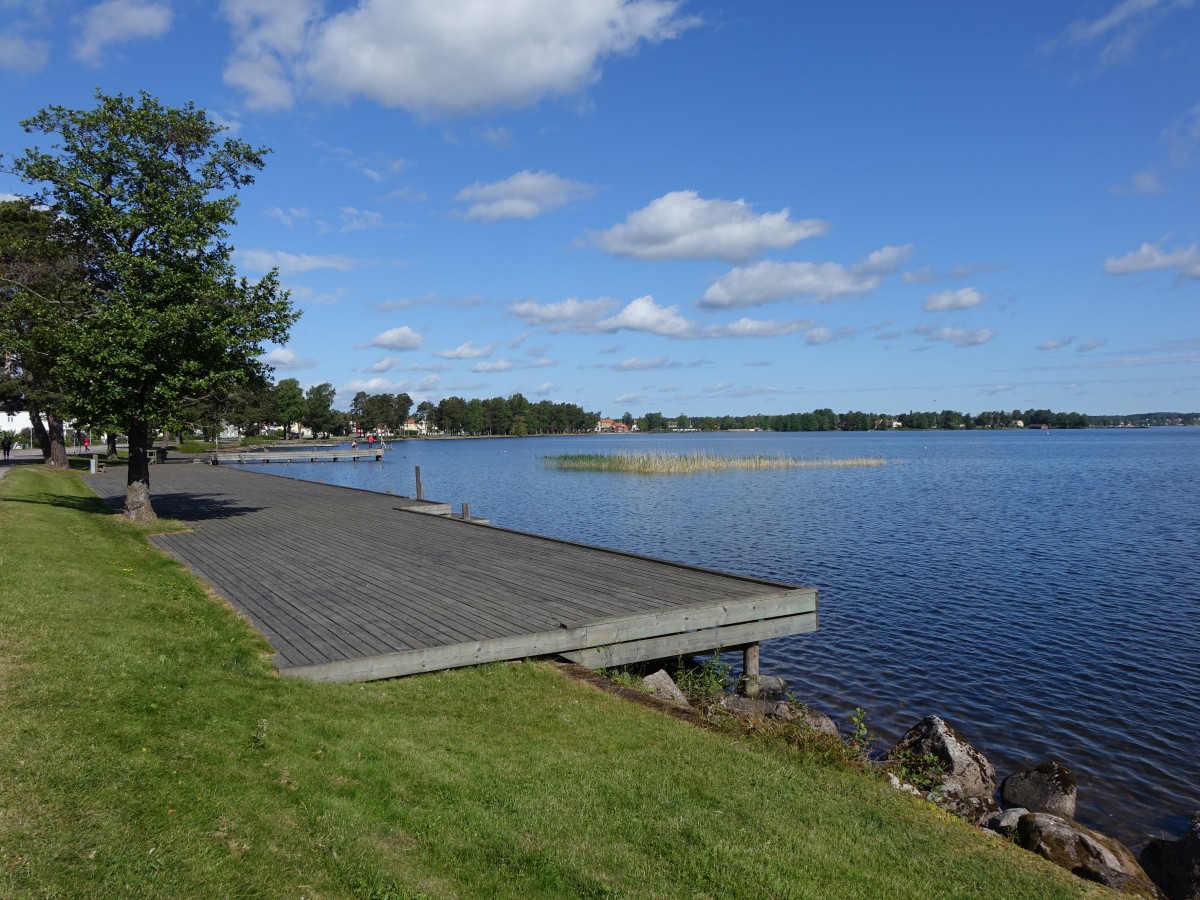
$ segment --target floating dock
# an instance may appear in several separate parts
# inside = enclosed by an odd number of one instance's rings
[[[747,662],[757,659],[758,641],[817,630],[817,589],[759,580],[423,512],[438,504],[225,467],[180,465],[155,467],[151,492],[157,513],[190,523],[191,531],[151,536],[151,541],[189,567],[244,614],[273,646],[280,674],[317,681],[357,682],[505,660],[556,655],[596,668],[716,649],[747,649]],[[84,476],[101,497],[119,506],[126,490],[123,470]]]

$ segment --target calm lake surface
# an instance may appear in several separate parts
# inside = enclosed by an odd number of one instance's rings
[[[989,756],[1001,777],[1053,757],[1079,774],[1079,819],[1136,846],[1152,835],[1181,835],[1200,795],[1200,427],[1141,430],[666,435],[412,441],[395,444],[385,463],[288,465],[269,472],[412,496],[415,466],[420,465],[426,498],[470,505],[472,513],[499,525],[821,589],[818,633],[764,643],[762,671],[785,676],[798,696],[832,715],[845,728],[854,706],[866,708],[871,731],[890,743],[927,713],[940,714]],[[882,456],[887,467],[660,476],[560,472],[540,462],[548,454],[644,450],[823,457]]]

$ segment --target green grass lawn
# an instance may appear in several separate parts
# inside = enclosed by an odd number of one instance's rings
[[[20,466],[0,486],[0,897],[448,897],[879,898],[1108,896],[1026,853],[980,834],[870,776],[759,742],[703,730],[565,678],[548,664],[497,665],[365,685],[319,685],[277,677],[265,641],[174,562],[147,544],[143,531],[110,514],[76,475]]]

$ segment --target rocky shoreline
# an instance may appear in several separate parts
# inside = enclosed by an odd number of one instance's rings
[[[886,772],[891,786],[929,801],[999,839],[1006,839],[1087,880],[1100,883],[1123,893],[1153,900],[1200,900],[1200,810],[1193,815],[1189,832],[1179,840],[1151,839],[1137,857],[1119,841],[1074,821],[1077,787],[1074,772],[1054,759],[999,780],[992,762],[941,718],[931,714],[916,724],[890,749],[873,748],[869,758]],[[830,716],[788,697],[785,680],[775,676],[756,676],[740,681],[738,694],[724,697],[699,712],[702,716],[724,715],[797,724],[856,745],[864,741],[865,733],[845,737]],[[664,669],[643,677],[640,687],[649,695],[677,709],[693,709],[687,698]]]

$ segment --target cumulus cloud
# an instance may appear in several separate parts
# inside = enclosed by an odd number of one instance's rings
[[[940,272],[929,266],[924,266],[902,274],[901,279],[906,283],[931,283],[943,280],[962,280],[971,277],[976,274],[994,271],[998,267],[988,264],[977,264],[973,263],[954,267],[948,271]]]
[[[316,361],[310,358],[298,356],[293,350],[285,348],[275,348],[260,357],[261,361],[277,369],[286,370],[294,370],[311,368],[316,365]]]
[[[346,233],[384,227],[385,223],[382,214],[374,211],[359,209],[354,207],[340,207],[339,213],[341,220],[340,232]]]
[[[923,302],[923,310],[939,312],[968,309],[980,305],[986,297],[976,289],[968,287],[955,290],[948,290],[927,296]]]
[[[476,347],[472,341],[468,341],[453,349],[440,351],[434,353],[436,357],[455,360],[478,359],[490,356],[496,348],[495,342],[485,347]]]
[[[408,326],[400,326],[385,331],[378,334],[370,341],[359,347],[376,347],[402,351],[419,349],[422,344],[422,336]]]
[[[515,301],[508,309],[516,317],[527,324],[546,327],[553,332],[588,330],[602,316],[606,315],[619,305],[618,301],[608,298],[603,298],[592,300],[580,300],[572,298],[556,303],[540,304],[532,300]]]
[[[388,107],[401,107],[423,114],[461,114],[496,108],[520,108],[546,97],[574,94],[599,80],[606,59],[634,51],[641,45],[673,39],[699,21],[680,12],[680,0],[526,0],[518,4],[483,4],[469,0],[360,0],[324,18],[317,0],[223,0],[222,7],[235,32],[236,48],[224,74],[227,82],[246,92],[249,103],[263,109],[291,106],[296,82],[307,82],[316,90],[338,98],[363,97]]]
[[[636,356],[605,367],[619,372],[642,371],[648,371],[679,367],[680,363],[674,363],[664,356],[651,359],[644,359]]]
[[[221,0],[220,9],[231,27],[234,47],[223,74],[226,83],[244,93],[247,107],[256,110],[274,110],[290,108],[294,101],[293,78],[308,36],[308,31],[321,9],[321,0]]]
[[[747,266],[737,267],[718,279],[708,288],[700,301],[700,306],[711,309],[730,309],[767,304],[793,298],[810,297],[821,302],[827,302],[843,297],[870,292],[879,286],[882,276],[870,271],[855,271],[837,263],[779,262],[764,260]]]
[[[812,326],[812,322],[799,320],[785,321],[759,320],[743,317],[733,322],[705,328],[705,336],[738,338],[749,337],[774,337],[793,333]]]
[[[960,329],[949,327],[943,327],[927,330],[917,330],[924,335],[926,340],[933,342],[946,342],[956,347],[963,348],[982,345],[992,340],[997,335],[994,331],[986,328],[976,329]]]
[[[596,330],[606,332],[625,330],[649,333],[669,337],[682,337],[687,335],[694,329],[691,323],[679,314],[677,305],[665,307],[659,306],[649,294],[632,301],[614,316],[596,323]]]
[[[284,210],[278,207],[270,207],[264,211],[264,215],[290,228],[294,226],[296,222],[308,218],[309,214],[309,210],[302,208],[291,208]]]
[[[274,251],[259,249],[236,250],[236,256],[243,266],[252,271],[265,272],[273,268],[278,269],[282,275],[290,275],[313,270],[327,268],[345,272],[363,263],[344,255],[326,255],[294,254],[283,251]]]
[[[1099,348],[1107,343],[1107,338],[1091,338],[1080,343],[1076,348],[1076,352],[1081,353],[1085,353]]]
[[[0,38],[0,69],[25,74],[35,73],[44,69],[49,57],[48,46],[45,41],[25,38],[15,34],[2,34]]]
[[[551,381],[547,381],[530,390],[529,393],[534,396],[545,397],[549,397],[558,391],[557,384]]]
[[[463,216],[468,219],[490,222],[514,218],[530,219],[565,206],[573,200],[592,195],[594,186],[561,178],[557,175],[543,171],[533,172],[525,170],[502,181],[489,184],[476,183],[460,191],[455,198],[456,202],[472,204]]]
[[[1194,243],[1190,247],[1167,251],[1162,250],[1162,242],[1154,244],[1144,242],[1140,248],[1121,257],[1108,257],[1104,264],[1104,269],[1108,274],[1119,275],[1136,274],[1151,271],[1174,270],[1181,279],[1200,279],[1200,245]]]
[[[169,30],[172,20],[172,11],[169,4],[142,0],[103,0],[73,20],[81,26],[81,34],[74,46],[74,55],[81,61],[95,65],[101,62],[105,49],[112,44],[159,37]]]
[[[771,249],[787,248],[802,240],[828,231],[829,223],[818,219],[792,220],[788,208],[772,213],[756,214],[744,200],[704,200],[694,190],[669,192],[629,215],[624,222],[589,236],[596,245],[607,252],[647,260],[717,258],[730,262],[743,262]]]

